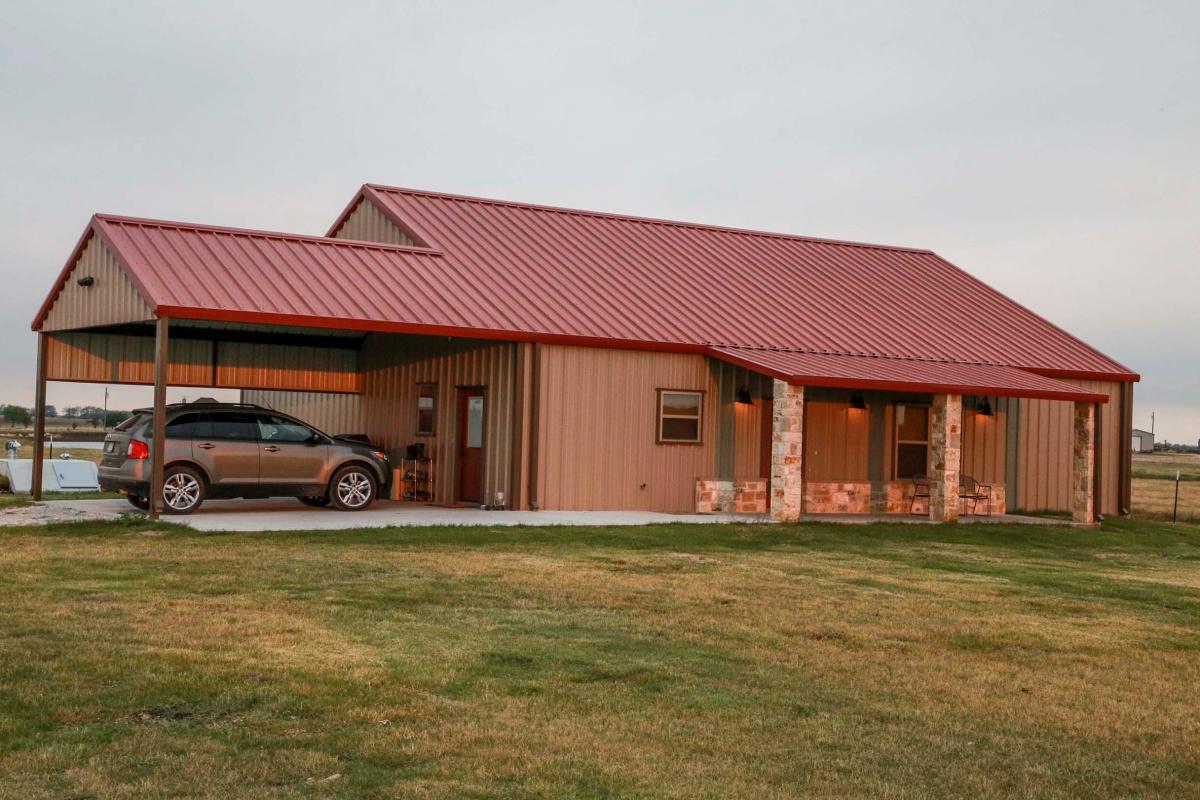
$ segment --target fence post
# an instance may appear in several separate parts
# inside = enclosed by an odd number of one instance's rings
[[[1179,490],[1181,471],[1177,469],[1173,514],[1173,523],[1177,521]]]

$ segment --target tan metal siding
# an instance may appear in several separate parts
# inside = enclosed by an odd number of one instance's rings
[[[860,481],[868,479],[869,415],[867,411],[851,409],[849,401],[818,400],[805,403],[804,470],[806,479],[818,481]]]
[[[76,332],[47,334],[47,380],[134,384],[154,384],[154,338]],[[210,386],[212,375],[211,359],[212,343],[207,341],[170,339],[168,344],[171,363],[168,373],[168,383],[178,386]]]
[[[48,313],[42,327],[43,331],[56,331],[149,320],[154,316],[152,311],[109,249],[94,234],[85,246]],[[91,276],[95,282],[91,287],[80,287],[76,281],[83,276]]]
[[[334,235],[335,238],[412,246],[417,244],[369,201],[362,199]]]
[[[243,390],[242,401],[256,404],[291,415],[331,435],[365,433],[362,410],[362,395],[356,394],[262,390]]]
[[[284,345],[263,345],[178,338],[171,338],[168,383],[177,386],[276,389],[348,392],[358,391],[361,381],[356,371],[357,355],[355,350]],[[48,333],[47,363],[49,380],[138,384],[153,384],[154,338],[146,337],[78,332]],[[219,366],[214,370],[214,353]]]
[[[341,392],[361,392],[361,383],[358,371],[358,351],[350,349],[238,342],[219,342],[217,348],[216,386],[242,388],[271,388],[314,391]]]
[[[992,417],[978,414],[977,407],[985,398],[966,396],[963,401],[963,440],[962,473],[982,482],[992,484],[1004,484],[1006,480],[1008,398],[987,398],[993,410]]]
[[[1069,511],[1071,502],[1070,479],[1072,455],[1073,403],[1059,401],[1020,399],[1019,403],[1017,484],[1016,501],[1011,507],[1026,511],[1043,510]],[[1119,469],[1121,454],[1120,420],[1123,413],[1121,383],[1072,379],[1060,379],[1065,382],[1109,396],[1109,402],[1100,405],[1100,423],[1102,427],[1102,444],[1100,456],[1101,514],[1118,514],[1119,496]]]
[[[435,500],[443,504],[456,501],[457,455],[457,387],[482,386],[486,389],[483,489],[488,501],[500,490],[511,498],[513,393],[516,353],[514,344],[432,337],[373,334],[368,338],[361,355],[363,383],[363,427],[372,440],[394,450],[418,441],[426,442],[427,452],[435,458]],[[416,436],[416,391],[419,383],[437,384],[434,436]]]
[[[537,451],[539,504],[542,509],[694,511],[696,478],[711,477],[715,462],[716,415],[712,406],[716,385],[704,356],[551,345],[540,348]],[[705,391],[702,426],[702,445],[656,445],[657,390],[661,388]]]

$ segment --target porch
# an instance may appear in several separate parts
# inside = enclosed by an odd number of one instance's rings
[[[1018,486],[1028,495],[1031,482],[1070,481],[1059,509],[1069,511],[1075,525],[1096,525],[1105,481],[1101,480],[1101,434],[1106,396],[1076,385],[1021,370],[992,365],[936,363],[733,348],[714,348],[713,370],[719,389],[717,475],[700,477],[696,483],[696,510],[701,513],[734,511],[768,513],[781,522],[846,515],[862,519],[927,519],[937,522],[1011,517],[1008,512],[1019,508]],[[1022,414],[1030,415],[1033,425],[1023,431],[1019,423]]]

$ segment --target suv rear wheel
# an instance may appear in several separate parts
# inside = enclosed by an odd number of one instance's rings
[[[344,511],[358,511],[366,508],[375,500],[376,480],[368,467],[357,465],[349,465],[337,471],[332,480],[329,495],[334,508]]]
[[[164,474],[163,495],[164,512],[171,514],[190,514],[198,508],[204,499],[204,480],[199,473],[188,467],[168,467]]]

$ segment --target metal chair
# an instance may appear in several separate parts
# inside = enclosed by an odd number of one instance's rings
[[[965,513],[969,515],[976,515],[977,506],[980,501],[984,502],[985,511],[984,516],[991,516],[991,500],[992,486],[981,483],[969,475],[962,475],[960,481],[959,500],[970,503],[970,510]]]
[[[930,482],[928,476],[924,475],[915,475],[911,478],[913,485],[913,493],[910,502],[909,514],[916,514],[920,513],[914,511],[917,499],[924,499],[926,503],[927,514],[930,500]]]

